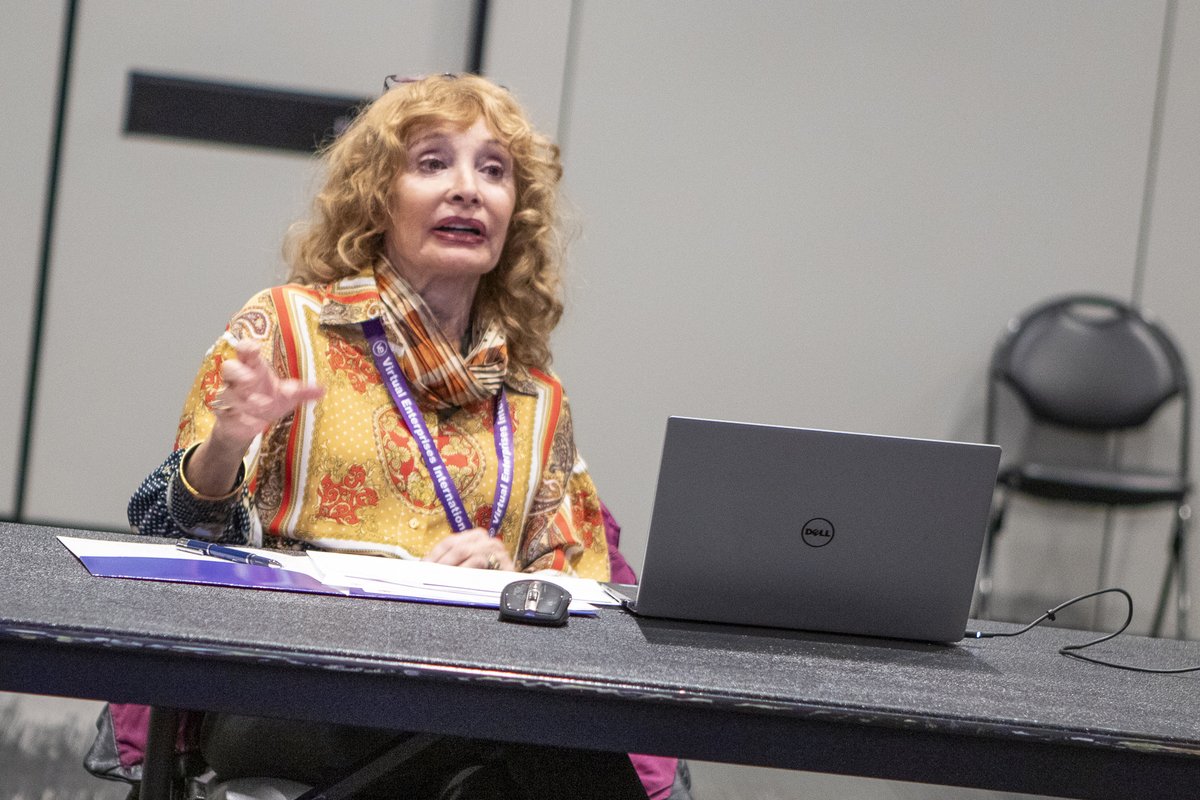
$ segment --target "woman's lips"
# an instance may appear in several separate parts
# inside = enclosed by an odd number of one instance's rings
[[[447,241],[465,243],[478,243],[486,240],[486,226],[481,220],[456,217],[449,217],[438,221],[433,230],[434,234],[440,239]]]

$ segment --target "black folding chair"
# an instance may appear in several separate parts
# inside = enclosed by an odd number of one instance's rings
[[[1178,637],[1185,638],[1188,597],[1185,554],[1189,518],[1190,394],[1187,365],[1169,334],[1150,317],[1118,299],[1077,294],[1048,301],[1013,319],[994,351],[989,372],[985,434],[988,442],[998,443],[998,407],[1002,387],[1016,396],[1035,432],[1065,431],[1098,439],[1101,446],[1081,456],[1078,447],[1067,460],[1049,460],[1044,453],[1022,453],[1000,470],[998,491],[982,559],[976,615],[985,617],[993,591],[994,546],[1003,526],[1010,497],[1017,495],[1111,508],[1172,504],[1175,511],[1166,567],[1152,627],[1153,636],[1161,633],[1172,585],[1175,589]],[[1167,404],[1179,405],[1177,460],[1169,469],[1128,465],[1129,448],[1123,446],[1129,433],[1147,429]],[[1107,573],[1110,531],[1106,528],[1101,554],[1100,575]]]

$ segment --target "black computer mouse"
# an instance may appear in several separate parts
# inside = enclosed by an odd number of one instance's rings
[[[504,621],[550,626],[561,626],[567,624],[569,607],[571,596],[569,592],[558,585],[546,580],[536,579],[527,579],[513,582],[505,586],[500,595],[499,618]]]

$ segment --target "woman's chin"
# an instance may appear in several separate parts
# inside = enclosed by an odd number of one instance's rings
[[[478,279],[495,268],[496,262],[486,257],[461,257],[456,257],[437,259],[426,264],[424,268],[425,273],[431,277]]]

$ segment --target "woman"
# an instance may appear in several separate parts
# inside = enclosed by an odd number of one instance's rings
[[[290,242],[291,282],[256,294],[237,314],[206,357],[185,405],[172,454],[145,481],[128,504],[131,526],[146,535],[199,537],[271,548],[318,548],[425,560],[459,566],[527,571],[554,570],[606,581],[609,567],[601,505],[573,441],[570,412],[560,382],[549,372],[549,335],[562,313],[554,210],[561,171],[557,147],[533,130],[509,92],[479,77],[443,75],[394,83],[356,118],[324,154],[328,172],[310,222],[294,231]]]
[[[290,284],[261,292],[248,302],[207,356],[184,408],[174,451],[129,502],[130,523],[141,533],[175,536],[183,534],[277,548],[313,547],[429,560],[452,565],[533,571],[551,569],[607,580],[609,571],[598,495],[574,447],[570,412],[560,384],[548,371],[550,332],[561,315],[554,193],[562,172],[556,147],[533,130],[508,92],[476,76],[439,76],[398,84],[364,111],[327,151],[328,176],[310,223],[292,235]],[[407,420],[368,345],[372,332],[400,368],[399,392],[410,392],[421,412]],[[422,456],[440,454],[458,497],[429,476],[441,468]],[[422,422],[437,448],[421,448]]]

